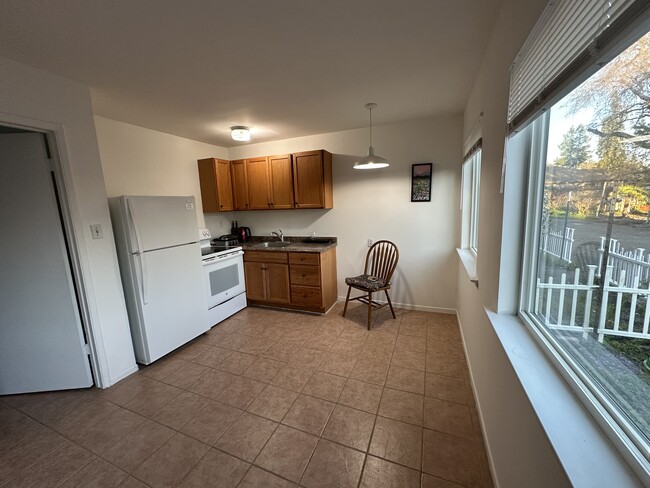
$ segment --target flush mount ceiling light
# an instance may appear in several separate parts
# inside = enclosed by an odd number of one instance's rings
[[[372,110],[378,105],[375,103],[367,103],[364,107],[370,111],[370,143],[367,156],[362,158],[355,162],[353,168],[356,169],[372,169],[388,167],[389,165],[387,160],[374,154],[374,149],[372,145]]]
[[[233,140],[245,142],[250,141],[250,131],[249,127],[245,126],[231,126],[231,136]]]

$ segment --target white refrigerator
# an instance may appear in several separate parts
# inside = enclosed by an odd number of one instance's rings
[[[208,308],[205,294],[195,198],[191,196],[184,197],[166,196],[122,196],[109,199],[109,203],[131,331],[137,363],[149,364],[210,329],[207,314]]]

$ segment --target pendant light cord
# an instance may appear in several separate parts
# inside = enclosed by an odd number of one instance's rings
[[[370,128],[370,146],[372,146],[372,108],[373,107],[369,108]]]

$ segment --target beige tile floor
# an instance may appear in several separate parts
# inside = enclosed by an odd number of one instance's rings
[[[454,316],[399,310],[397,321],[381,310],[370,333],[366,330],[364,306],[352,307],[343,319],[340,304],[325,317],[249,307],[191,343],[107,390],[93,389],[0,397],[0,487],[263,487],[425,487],[429,488],[492,487],[457,323]]]

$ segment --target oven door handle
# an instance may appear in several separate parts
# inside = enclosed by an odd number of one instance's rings
[[[239,256],[244,254],[244,252],[243,250],[239,250],[234,252],[233,252],[221,257],[217,257],[225,260],[226,259],[235,258]]]

